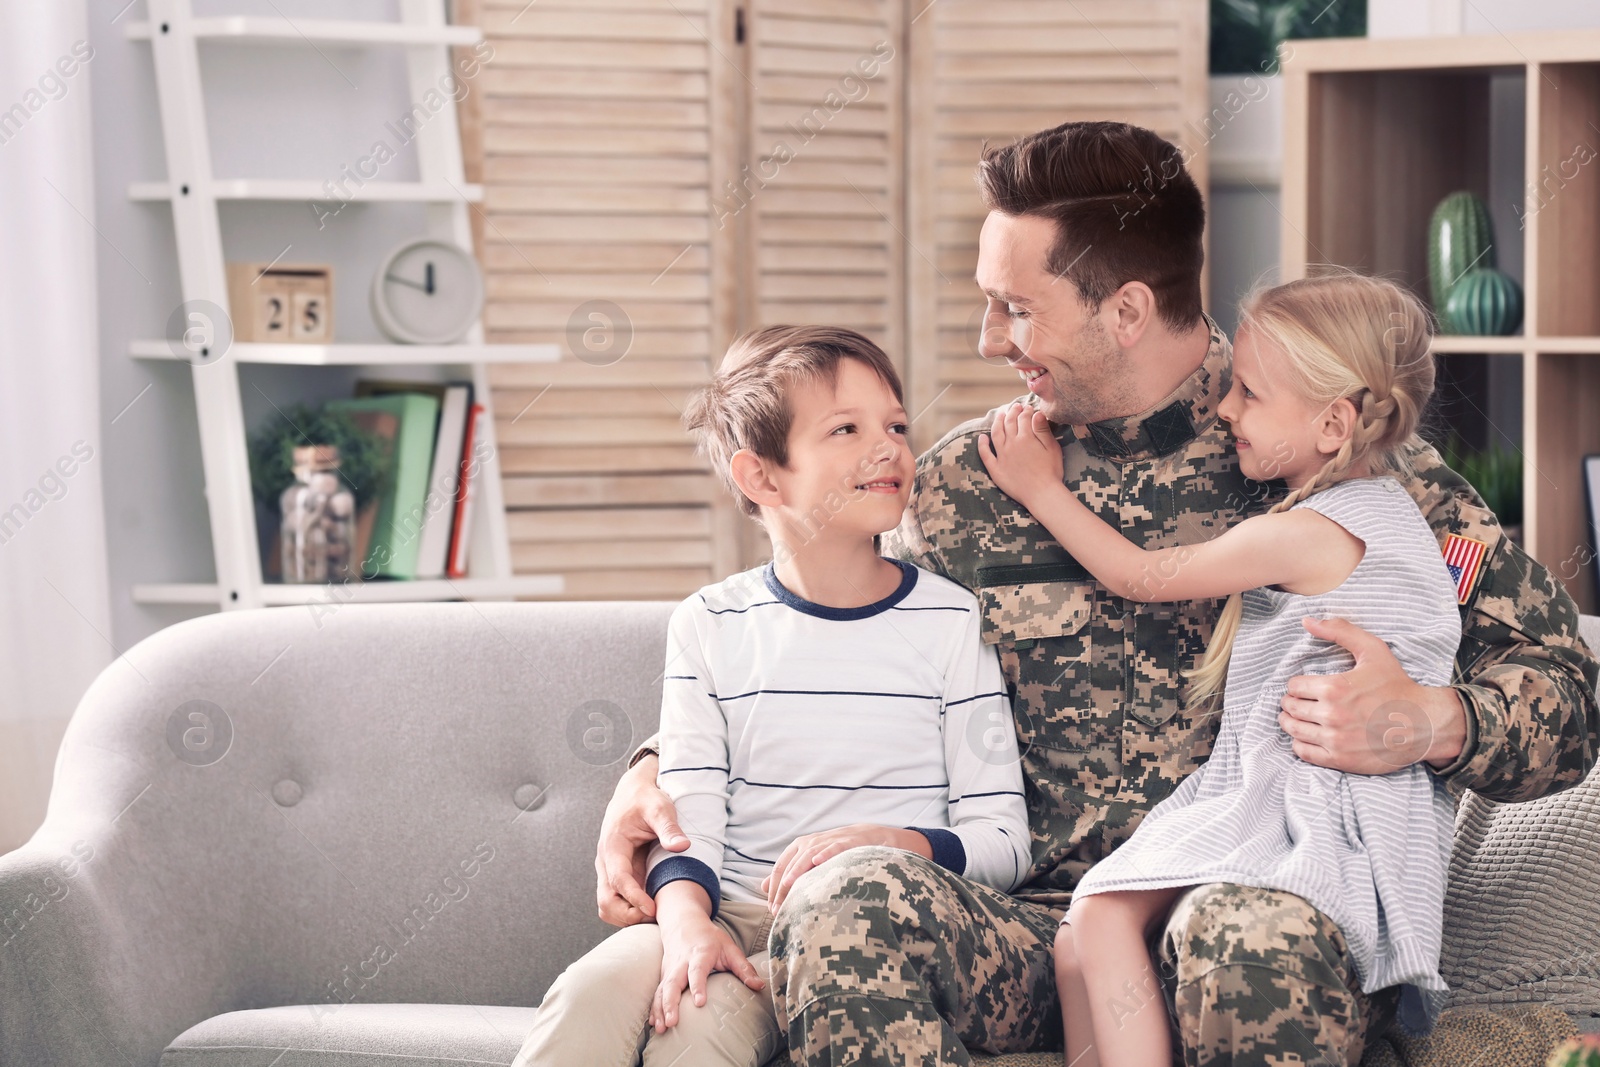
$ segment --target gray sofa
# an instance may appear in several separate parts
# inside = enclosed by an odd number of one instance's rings
[[[669,603],[459,604],[277,608],[209,616],[170,627],[131,649],[102,674],[82,699],[61,748],[46,822],[29,843],[0,859],[0,1067],[301,1067],[510,1063],[547,986],[565,964],[607,933],[593,904],[593,844],[602,809],[633,745],[655,729]],[[1499,960],[1496,946],[1474,937],[1472,960],[1538,985],[1537,963]],[[1572,825],[1600,824],[1588,784],[1556,798]],[[1593,980],[1569,987],[1569,1012],[1599,1002]],[[1496,831],[1488,815],[1472,848],[1493,850]],[[1586,640],[1600,644],[1600,619],[1584,618]],[[1525,940],[1500,924],[1509,953]]]

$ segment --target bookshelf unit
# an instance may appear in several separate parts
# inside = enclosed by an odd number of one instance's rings
[[[234,343],[220,357],[192,365],[216,581],[135,584],[131,594],[138,603],[209,605],[225,610],[296,604],[470,599],[560,595],[565,587],[560,574],[513,574],[488,364],[556,362],[561,352],[556,344],[486,344],[481,320],[458,345],[408,345],[377,343],[285,344]],[[467,578],[301,585],[265,583],[251,489],[239,370],[242,363],[302,366],[441,367],[474,383],[474,400],[486,407],[478,432],[490,448],[478,471]],[[126,38],[152,48],[168,176],[165,180],[136,182],[128,190],[129,199],[170,205],[184,300],[230,308],[218,204],[229,201],[311,201],[327,199],[323,184],[313,180],[215,177],[198,52],[207,41],[275,48],[317,48],[319,44],[403,49],[413,98],[418,100],[450,70],[449,49],[482,40],[480,28],[448,24],[443,0],[399,0],[397,22],[239,16],[195,18],[188,0],[148,0],[149,20],[128,25]],[[474,251],[469,205],[483,201],[482,185],[466,182],[456,108],[448,105],[416,133],[418,181],[369,181],[353,191],[352,200],[426,205],[426,230],[409,236],[434,238]],[[128,353],[135,359],[173,361],[184,357],[168,339],[131,341]]]
[[[1492,179],[1520,161],[1520,181],[1514,195],[1512,229],[1496,218],[1500,265],[1522,283],[1525,309],[1521,333],[1507,337],[1439,336],[1434,348],[1443,361],[1464,357],[1520,362],[1524,548],[1560,578],[1584,613],[1596,612],[1595,569],[1582,471],[1582,456],[1600,452],[1600,30],[1415,39],[1337,39],[1287,42],[1282,65],[1285,106],[1282,255],[1283,278],[1299,278],[1315,263],[1334,263],[1402,280],[1427,301],[1427,232],[1432,210],[1446,194],[1464,188],[1491,202]],[[1492,83],[1507,77],[1522,82],[1521,145],[1507,142],[1493,120]]]

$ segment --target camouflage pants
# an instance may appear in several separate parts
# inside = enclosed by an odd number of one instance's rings
[[[806,1067],[969,1064],[969,1049],[997,1053],[1063,1048],[1052,948],[1062,910],[1029,903],[952,874],[915,854],[886,847],[854,848],[826,862],[796,883],[771,932],[771,988],[795,1063]],[[1185,1065],[1355,1065],[1367,1042],[1392,1022],[1396,989],[1362,995],[1342,935],[1331,921],[1293,894],[1225,884],[1198,886],[1180,897],[1153,943],[1175,1037]]]

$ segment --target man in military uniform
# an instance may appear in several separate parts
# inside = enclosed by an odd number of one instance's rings
[[[795,884],[774,925],[772,988],[797,1064],[968,1064],[968,1048],[995,1052],[1062,1047],[1051,943],[1077,881],[1210,754],[1218,719],[1185,707],[1182,673],[1200,662],[1223,601],[1140,604],[1107,590],[990,480],[976,448],[994,413],[954,428],[919,459],[913,501],[885,549],[973,589],[1010,686],[1031,816],[1033,868],[1010,896],[965,880],[908,851],[858,847],[822,863]],[[1149,131],[1119,123],[1070,123],[987,153],[978,175],[990,212],[981,234],[977,280],[988,300],[981,356],[1016,368],[1061,438],[1066,481],[1092,509],[1147,549],[1203,540],[1282,499],[1284,483],[1247,481],[1217,408],[1231,386],[1231,345],[1199,304],[1203,204],[1176,148]],[[1469,788],[1495,800],[1529,800],[1579,783],[1594,761],[1598,664],[1578,636],[1578,610],[1557,579],[1505,537],[1476,492],[1419,441],[1408,489],[1444,545],[1453,537],[1483,544],[1481,564],[1460,574],[1464,632],[1453,686],[1429,689],[1410,680],[1381,640],[1341,619],[1306,625],[1352,651],[1356,666],[1343,674],[1291,679],[1279,719],[1302,759],[1352,773],[1382,773],[1423,760],[1455,795]],[[1341,930],[1302,898],[1276,891],[1214,883],[1187,890],[1152,940],[1163,988],[1126,991],[1125,1011],[1167,1010],[1186,1064],[1353,1064],[1393,1017],[1397,988],[1363,994]],[[601,916],[619,924],[647,919],[652,905],[637,883],[644,842],[682,838],[644,749],[608,809],[597,864]]]

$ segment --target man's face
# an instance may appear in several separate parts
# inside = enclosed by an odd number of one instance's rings
[[[815,536],[834,538],[867,538],[897,527],[911,496],[915,460],[907,442],[908,416],[888,384],[870,367],[857,359],[841,359],[833,388],[825,380],[799,384],[790,392],[793,416],[788,438],[788,468],[771,467],[772,476],[783,494],[787,516]]]
[[[1081,425],[1130,412],[1124,408],[1133,394],[1122,353],[1106,329],[1096,309],[1083,304],[1072,281],[1052,274],[1046,266],[1057,235],[1057,224],[1049,219],[990,212],[980,232],[976,281],[987,300],[978,353],[988,362],[1003,362],[1017,371],[1052,423]]]

